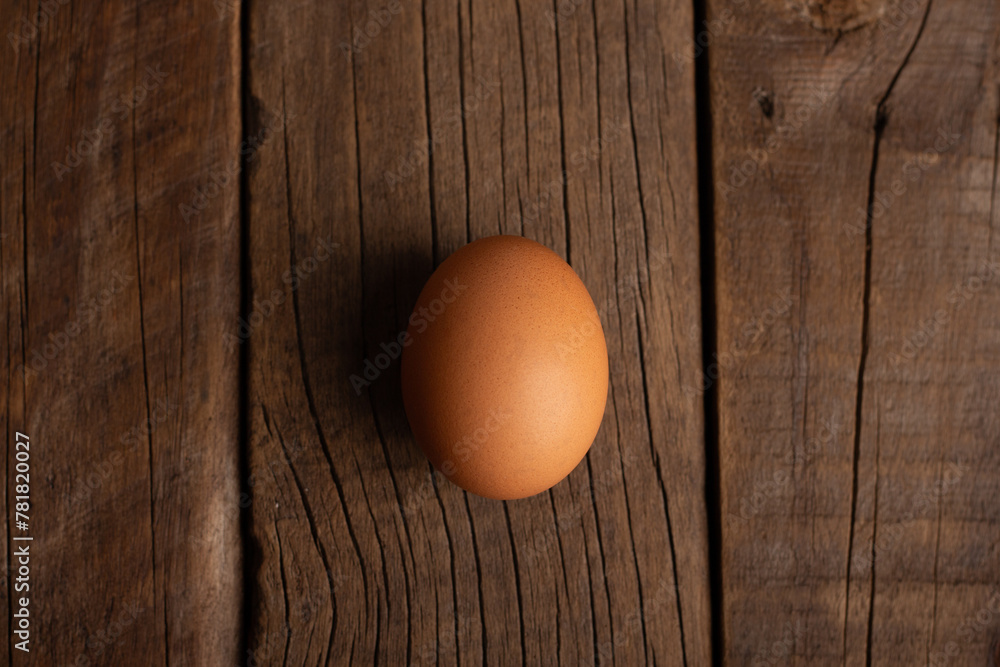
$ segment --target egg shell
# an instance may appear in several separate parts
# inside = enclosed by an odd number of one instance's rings
[[[411,315],[403,352],[401,370],[404,405],[416,441],[433,465],[459,486],[481,496],[498,499],[522,498],[542,492],[564,479],[583,459],[595,438],[604,415],[608,389],[608,355],[599,315],[583,282],[560,256],[539,243],[516,236],[493,236],[470,243],[449,256],[429,278]]]

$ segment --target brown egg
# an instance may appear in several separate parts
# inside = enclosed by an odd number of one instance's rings
[[[406,412],[417,443],[435,467],[460,487],[479,495],[499,499],[515,499],[537,494],[557,484],[577,466],[591,446],[603,418],[608,392],[608,356],[600,319],[586,287],[563,259],[541,244],[516,236],[494,236],[470,243],[449,256],[429,278],[411,315],[402,358],[402,388]]]

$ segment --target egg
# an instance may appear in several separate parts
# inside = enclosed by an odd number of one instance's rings
[[[403,342],[401,381],[405,411],[417,444],[437,470],[466,491],[492,499],[517,499],[543,492],[564,479],[584,458],[599,431],[607,401],[609,368],[606,343],[598,312],[584,284],[566,262],[546,246],[518,236],[493,236],[472,242],[450,255],[429,278],[414,307]]]

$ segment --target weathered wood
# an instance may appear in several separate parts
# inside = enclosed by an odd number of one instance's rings
[[[237,657],[241,608],[237,456],[237,353],[225,349],[222,337],[238,317],[239,189],[233,182],[209,196],[207,207],[186,219],[182,209],[238,149],[238,16],[221,16],[209,5],[7,2],[0,7],[0,25],[5,36],[0,64],[3,93],[0,111],[0,257],[3,279],[2,394],[7,472],[13,471],[15,430],[31,438],[31,653],[12,650],[6,619],[0,649],[15,664],[233,664]],[[4,542],[13,519],[5,503]],[[0,595],[19,597],[7,579]],[[8,498],[14,498],[14,477],[8,474]]]
[[[993,201],[996,179],[998,17],[995,2],[787,4],[709,3],[712,26],[710,57],[715,187],[721,481],[724,653],[726,663],[859,664],[935,664],[949,650],[948,664],[986,664],[996,625],[998,472],[995,406],[998,393],[997,278],[992,232],[998,223]]]
[[[685,3],[604,3],[547,7],[515,3],[297,5],[263,2],[251,5],[248,48],[251,134],[275,119],[289,119],[257,152],[248,185],[252,310],[260,313],[249,337],[251,518],[256,592],[249,648],[272,664],[372,662],[390,664],[651,662],[704,664],[711,658],[701,399],[672,390],[700,375],[699,290],[692,63],[672,60],[691,31],[691,7]],[[523,234],[549,245],[572,263],[598,302],[609,343],[613,380],[605,422],[586,463],[548,494],[506,504],[480,499],[438,479],[411,439],[400,402],[396,362],[357,395],[350,379],[402,331],[421,285],[437,262],[471,239],[495,233]],[[336,245],[331,261],[316,261],[294,290],[281,276],[305,265],[322,239]],[[337,45],[366,27],[377,34],[343,50]]]
[[[14,664],[734,664],[985,664],[1000,661],[1000,466],[996,407],[1000,391],[1000,254],[996,248],[1000,151],[1000,10],[992,0],[708,1],[706,25],[693,25],[702,5],[676,0],[381,2],[35,3],[0,4],[0,340],[0,403],[8,492],[0,504],[0,602],[16,610],[11,569],[16,431],[31,441],[31,654],[14,649],[8,613],[0,621],[0,654]],[[478,498],[437,477],[412,440],[401,405],[396,341],[432,268],[468,241],[496,233],[521,234],[550,246],[570,262],[595,298],[608,342],[612,378],[604,424],[585,463],[547,494],[504,503]],[[713,201],[698,203],[697,150],[711,168]],[[696,100],[705,111],[712,145],[696,145]],[[702,285],[699,255],[714,247],[714,280]],[[709,526],[718,520],[720,553],[709,554]],[[709,603],[712,576],[720,583],[721,606]],[[703,288],[715,312],[699,312]],[[699,216],[713,234],[699,238]]]

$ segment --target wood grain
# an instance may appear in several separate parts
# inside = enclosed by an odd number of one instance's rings
[[[359,0],[343,3],[216,0],[201,3],[13,1],[0,5],[0,378],[0,428],[7,439],[0,539],[12,545],[15,432],[31,436],[32,653],[15,650],[9,613],[0,620],[0,661],[18,665],[887,664],[978,665],[1000,663],[1000,254],[996,248],[1000,151],[1000,10],[992,0],[684,1]],[[425,279],[448,255],[471,240],[500,233],[528,236],[552,248],[573,266],[595,299],[608,343],[611,378],[605,420],[588,457],[563,483],[533,498],[499,503],[465,493],[435,472],[413,442],[400,399],[397,341]],[[0,554],[0,602],[16,609],[11,545]]]
[[[776,3],[755,8],[710,1],[710,17],[719,21],[710,52],[716,216],[721,492],[726,663],[873,664],[987,664],[996,622],[967,626],[980,610],[995,616],[997,513],[997,443],[996,404],[998,352],[996,330],[983,328],[998,300],[993,240],[997,145],[997,17],[995,5],[970,2],[885,5],[860,19],[816,23],[815,18]]]
[[[600,3],[555,15],[556,7],[497,2],[323,6],[256,2],[250,7],[248,57],[251,134],[274,117],[291,119],[259,152],[248,186],[253,309],[268,294],[283,302],[250,335],[250,471],[254,478],[251,529],[256,554],[251,648],[272,664],[429,663],[705,663],[711,658],[701,401],[670,390],[700,374],[700,354],[693,64],[676,67],[670,58],[691,30],[691,6],[679,3]],[[550,246],[571,262],[599,304],[611,355],[612,385],[605,422],[585,464],[549,493],[513,503],[486,501],[431,476],[431,467],[414,446],[402,411],[395,363],[357,395],[349,379],[400,334],[421,286],[437,262],[469,240],[496,233],[522,234]],[[281,276],[306,262],[322,238],[337,246],[332,261],[321,262],[293,288]],[[356,28],[378,34],[342,49]]]
[[[186,7],[149,3],[10,3],[0,8],[0,25],[16,30],[16,41],[4,40],[0,71],[3,82],[0,209],[0,259],[3,265],[3,395],[8,471],[14,466],[14,432],[22,431],[31,437],[31,653],[11,648],[6,619],[2,638],[5,660],[17,664],[230,664],[236,660],[240,628],[240,558],[238,512],[223,511],[238,500],[237,353],[225,350],[222,334],[238,317],[239,189],[233,184],[216,191],[202,210],[186,219],[179,208],[210,182],[210,173],[236,154],[238,131],[238,29],[235,14],[221,19],[211,6]],[[40,14],[48,18],[32,31],[21,27]],[[8,577],[0,595],[20,597]],[[8,493],[13,498],[13,477],[7,475]]]

